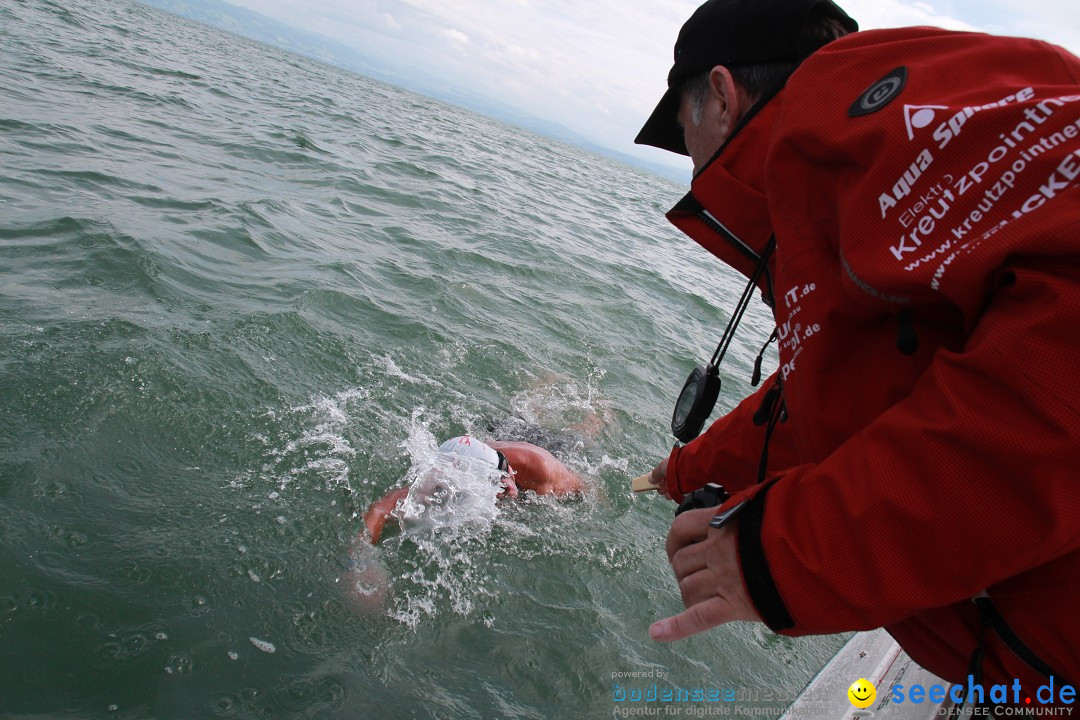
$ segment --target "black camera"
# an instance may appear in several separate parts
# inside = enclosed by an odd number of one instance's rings
[[[676,516],[686,511],[703,508],[719,506],[731,496],[722,485],[715,483],[709,483],[703,487],[694,491],[686,496],[675,511]]]

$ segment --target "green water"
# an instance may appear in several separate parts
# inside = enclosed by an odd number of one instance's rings
[[[24,0],[0,4],[0,716],[127,718],[272,717],[419,718],[595,718],[615,715],[614,688],[652,682],[611,677],[621,671],[662,673],[668,686],[737,689],[741,707],[781,707],[837,648],[838,638],[788,640],[751,626],[726,627],[670,646],[649,641],[647,625],[681,606],[662,548],[672,507],[660,498],[631,496],[627,482],[666,454],[671,403],[687,371],[710,351],[742,285],[662,219],[684,188],[484,118],[121,0]],[[381,613],[359,614],[346,602],[339,576],[364,508],[398,483],[441,439],[516,418],[554,430],[599,417],[602,427],[560,453],[590,486],[582,501],[500,503],[488,521],[439,545],[407,533],[390,533],[377,558],[393,581],[393,596]],[[768,332],[768,316],[756,307],[730,352],[721,410],[745,394],[754,352]],[[685,718],[718,704],[683,702],[670,707]]]

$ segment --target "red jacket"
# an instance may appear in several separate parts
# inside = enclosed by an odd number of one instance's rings
[[[770,442],[768,481],[755,484],[765,429],[749,420],[774,380],[669,459],[668,483],[675,496],[714,480],[737,492],[725,507],[748,500],[737,525],[740,560],[749,595],[772,630],[793,635],[887,627],[914,659],[948,680],[963,680],[977,640],[973,596],[986,590],[1013,631],[1065,679],[1080,681],[1080,142],[1080,59],[1043,42],[919,28],[857,33],[827,45],[804,62],[781,92],[755,114],[695,179],[688,197],[668,214],[674,224],[746,275],[753,267],[726,232],[758,251],[776,234],[771,277],[787,421],[779,424]],[[1032,690],[1044,681],[990,633],[983,668],[987,685],[1019,678]],[[702,207],[721,223],[702,220]]]

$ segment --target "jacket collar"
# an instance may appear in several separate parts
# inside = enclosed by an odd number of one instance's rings
[[[693,179],[690,192],[666,214],[670,221],[708,251],[749,278],[773,235],[765,192],[766,159],[773,127],[782,99],[781,92],[758,107],[713,158]],[[774,263],[770,256],[768,269],[758,286],[770,297],[772,291],[768,286]]]

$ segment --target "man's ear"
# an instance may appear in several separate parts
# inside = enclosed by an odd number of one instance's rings
[[[744,111],[745,98],[738,90],[730,70],[726,66],[718,65],[713,67],[709,74],[709,84],[710,92],[720,104],[721,112],[719,120],[725,136],[731,133]]]

